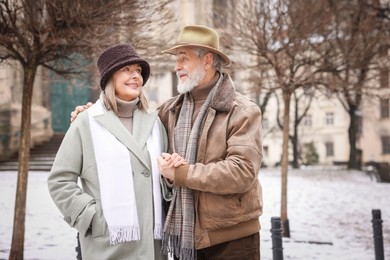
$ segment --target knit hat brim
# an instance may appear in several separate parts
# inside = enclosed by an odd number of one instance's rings
[[[108,81],[111,77],[113,73],[124,67],[129,65],[138,64],[141,66],[142,70],[141,74],[143,79],[143,86],[146,83],[150,75],[150,67],[148,63],[145,60],[141,59],[136,59],[128,60],[130,59],[126,59],[122,61],[115,64],[115,66],[110,67],[102,76],[100,81],[100,85],[103,90],[104,90],[106,85]]]

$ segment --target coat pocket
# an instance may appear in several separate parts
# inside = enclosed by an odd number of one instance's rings
[[[230,226],[239,223],[237,218],[241,218],[243,211],[241,203],[240,197],[236,195],[220,195],[209,193],[200,193],[198,209],[199,207],[199,217],[202,227],[208,230],[213,230]]]
[[[251,220],[260,216],[262,206],[261,199],[258,192],[259,187],[255,186],[246,193],[238,194],[215,194],[203,192],[199,192],[199,200],[197,204],[199,220],[202,228],[208,230],[214,230],[233,226],[239,223]]]
[[[107,225],[103,215],[101,203],[101,201],[100,199],[96,199],[96,213],[92,221],[92,237],[98,237],[103,236],[106,229],[107,229]]]

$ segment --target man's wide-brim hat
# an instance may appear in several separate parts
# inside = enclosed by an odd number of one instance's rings
[[[219,37],[218,33],[214,30],[205,26],[196,25],[184,26],[179,36],[178,42],[172,47],[161,52],[176,55],[176,49],[182,47],[199,47],[204,48],[219,55],[222,60],[222,66],[229,66],[231,62],[227,55],[224,54],[220,49],[219,41]]]
[[[97,62],[97,66],[100,72],[101,76],[100,87],[104,90],[108,81],[111,77],[113,73],[122,68],[128,65],[136,64],[140,65],[142,69],[141,73],[143,80],[143,86],[146,83],[150,75],[150,67],[148,62],[140,57],[133,47],[129,44],[118,44],[105,49],[99,57]]]

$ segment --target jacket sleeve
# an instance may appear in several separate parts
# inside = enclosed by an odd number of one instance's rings
[[[228,125],[226,131],[226,150],[223,157],[205,164],[199,161],[193,165],[186,165],[177,168],[175,172],[175,185],[181,186],[185,186],[192,189],[217,194],[224,194],[243,193],[249,190],[257,180],[262,158],[262,140],[261,113],[259,107],[255,104],[251,102],[246,106],[237,106],[230,112]],[[209,132],[207,138],[213,139],[213,135],[220,134],[215,132]],[[209,142],[207,142],[207,149],[219,149],[211,147]]]
[[[96,212],[95,205],[95,199],[91,196],[84,192],[78,184],[78,179],[82,171],[83,155],[83,147],[79,129],[80,127],[79,123],[84,120],[80,118],[71,125],[71,126],[67,132],[58,151],[52,168],[48,177],[48,186],[50,194],[54,202],[64,217],[64,219],[70,226],[75,228],[83,235],[85,235],[91,224],[93,218]],[[88,131],[89,127],[84,124]]]

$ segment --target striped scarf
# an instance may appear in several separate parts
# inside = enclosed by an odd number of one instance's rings
[[[171,202],[165,223],[163,241],[163,253],[173,253],[182,260],[191,260],[196,258],[196,253],[194,241],[194,228],[195,224],[194,199],[193,190],[185,187],[178,187],[174,186],[174,196]],[[192,116],[194,108],[194,102],[190,92],[185,93],[183,104],[180,113],[174,135],[174,146],[175,152],[184,157],[189,164],[195,164],[196,160],[197,145],[202,123],[205,117],[208,108],[219,84],[222,78],[221,76],[216,85],[209,93],[205,102],[201,107],[193,126],[191,127]]]

